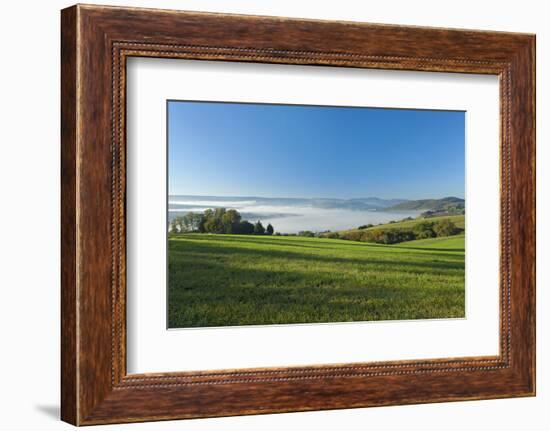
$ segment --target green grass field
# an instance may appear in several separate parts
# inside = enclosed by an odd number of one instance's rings
[[[446,237],[424,239],[406,242],[400,244],[396,244],[395,247],[407,248],[416,247],[420,247],[426,249],[430,248],[436,250],[460,251],[460,252],[464,253],[465,241],[465,236],[462,232],[462,234]]]
[[[305,323],[417,319],[463,317],[465,313],[464,255],[464,235],[406,242],[391,246],[332,239],[272,236],[194,234],[169,234],[169,310],[168,323],[170,328]]]

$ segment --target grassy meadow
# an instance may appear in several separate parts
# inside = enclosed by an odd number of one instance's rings
[[[457,228],[464,229],[465,227],[465,215],[452,215],[450,216],[442,216],[426,218],[418,218],[410,220],[394,222],[395,223],[388,223],[376,225],[362,230],[365,231],[369,231],[399,229],[411,229],[420,223],[426,221],[433,223],[445,220],[451,221]],[[360,231],[360,229],[348,229],[340,232],[343,234]]]
[[[335,239],[280,236],[184,233],[170,233],[168,238],[169,274],[168,326],[172,328],[361,321],[421,319],[463,317],[465,312],[464,257],[464,235],[411,241],[392,245],[376,244]]]

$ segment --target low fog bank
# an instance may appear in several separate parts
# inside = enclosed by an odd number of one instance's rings
[[[315,200],[301,199],[275,199],[263,198],[240,200],[234,199],[210,197],[206,199],[192,198],[180,196],[169,196],[169,219],[190,212],[201,212],[209,208],[223,207],[227,209],[234,209],[240,212],[244,219],[254,222],[259,220],[266,226],[269,222],[275,227],[275,232],[284,233],[296,233],[307,230],[317,232],[330,230],[335,231],[355,228],[361,225],[385,223],[394,220],[400,220],[409,217],[415,217],[419,215],[420,211],[393,212],[379,211],[375,208],[365,209],[364,199],[358,209],[350,209],[350,200],[319,199]],[[392,203],[396,200],[378,200],[383,203],[387,202]],[[378,209],[384,209],[382,205],[378,204]],[[337,208],[340,201],[342,208]]]

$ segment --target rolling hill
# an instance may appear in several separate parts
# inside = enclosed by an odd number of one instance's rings
[[[348,234],[359,233],[367,231],[386,230],[412,230],[417,225],[423,222],[436,222],[446,220],[450,220],[458,229],[465,230],[465,215],[452,215],[450,216],[440,216],[425,218],[422,217],[410,220],[399,221],[392,223],[381,224],[363,229],[350,229],[337,232],[340,236],[344,237]]]
[[[439,199],[431,199],[411,200],[395,204],[386,208],[387,211],[428,211],[439,212],[451,210],[464,210],[465,206],[465,200],[457,197],[446,197]]]

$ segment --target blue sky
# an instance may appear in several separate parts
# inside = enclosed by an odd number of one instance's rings
[[[369,108],[322,107],[312,106],[168,101],[168,142],[169,194],[228,196],[356,198],[367,197],[418,199],[451,196],[464,197],[465,167],[465,113],[458,111],[439,111]]]

